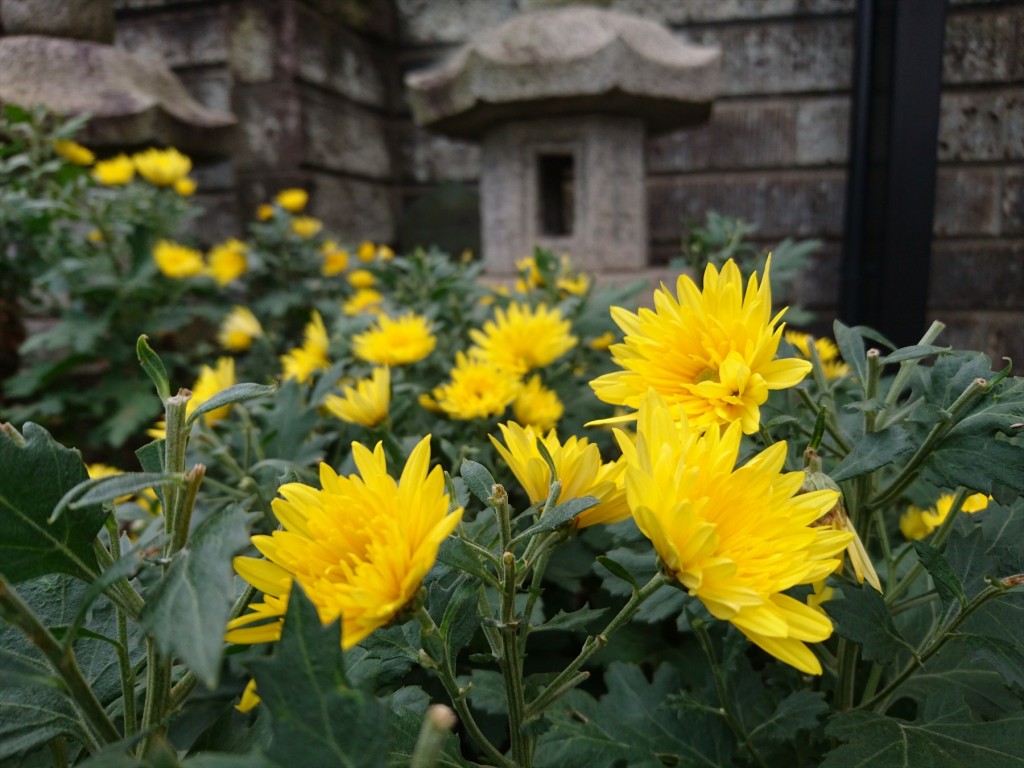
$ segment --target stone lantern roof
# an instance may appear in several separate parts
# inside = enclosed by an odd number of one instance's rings
[[[490,127],[514,120],[588,114],[619,115],[642,118],[649,133],[660,133],[706,121],[717,89],[720,49],[684,43],[662,25],[630,15],[587,7],[570,7],[526,13],[475,36],[444,64],[406,76],[410,102],[417,124],[460,138],[478,138]]]

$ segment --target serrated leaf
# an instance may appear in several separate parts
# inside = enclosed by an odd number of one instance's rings
[[[571,499],[559,504],[552,509],[544,511],[539,521],[513,537],[512,544],[521,541],[537,534],[552,531],[566,524],[584,511],[593,507],[600,503],[597,498],[589,496]]]
[[[871,587],[857,589],[843,586],[843,600],[831,600],[825,603],[825,611],[837,622],[836,633],[862,646],[862,654],[865,659],[890,665],[895,663],[900,653],[908,649],[909,645],[894,625],[889,609],[881,595]]]
[[[389,743],[387,710],[380,701],[350,688],[346,681],[341,643],[340,620],[322,626],[315,607],[296,582],[291,591],[282,636],[272,658],[250,662],[262,704],[271,714],[272,739],[265,753],[269,761],[284,768],[293,768],[298,755],[306,765],[338,765],[353,768],[380,768],[388,759]]]
[[[34,687],[0,688],[0,761],[39,746],[57,736],[65,736],[81,743],[87,743],[80,719],[68,699],[56,690]]]
[[[491,715],[507,716],[508,706],[502,674],[496,671],[487,669],[473,669],[470,679],[471,685],[469,692],[469,697],[473,708]]]
[[[575,630],[586,631],[593,621],[607,612],[607,608],[593,609],[589,605],[571,612],[560,610],[556,615],[539,625],[531,628],[531,633],[536,632],[556,630]]]
[[[231,557],[248,545],[247,524],[254,516],[237,507],[230,507],[213,515],[195,531],[188,546],[175,555],[165,575],[148,596],[141,620],[164,653],[174,653],[181,657],[201,681],[212,689],[217,683],[224,644],[223,635],[233,596]]]
[[[240,383],[231,386],[217,393],[201,404],[189,415],[186,425],[190,426],[204,415],[219,408],[229,405],[271,395],[277,391],[277,387],[273,385],[263,385],[252,383]]]
[[[424,717],[431,702],[429,697],[421,688],[414,686],[405,686],[387,699],[391,715],[391,729],[393,740],[389,762],[390,768],[409,768],[412,756]],[[443,751],[434,765],[444,768],[469,768],[470,764],[461,757],[458,739],[453,733],[446,737]]]
[[[919,540],[911,542],[922,565],[931,576],[941,600],[948,611],[952,605],[958,605],[962,608],[967,605],[967,600],[962,583],[942,553],[926,542]]]
[[[837,482],[863,475],[893,463],[899,458],[912,452],[914,448],[905,430],[895,425],[880,432],[869,433],[860,438],[840,464],[829,474]]]
[[[779,743],[794,739],[799,732],[816,728],[821,718],[830,711],[830,707],[824,700],[824,692],[801,689],[794,692],[781,701],[769,718],[750,731],[750,737],[754,740],[763,740]]]
[[[827,754],[820,768],[963,768],[967,766],[984,766],[988,768],[1011,768],[1024,765],[1024,713],[993,722],[980,722],[971,720],[969,710],[964,706],[932,719],[910,722],[872,712],[852,712],[834,716],[826,730],[827,735],[847,743]]]
[[[465,458],[460,468],[460,474],[470,492],[485,504],[489,505],[493,487],[495,483],[493,477],[485,467],[477,462]]]
[[[62,517],[51,524],[46,522],[59,501],[72,488],[89,478],[78,452],[61,446],[40,425],[26,423],[23,438],[8,424],[0,428],[0,570],[9,581],[16,583],[48,573],[65,573],[87,581],[95,578],[99,570],[93,549],[93,542],[106,517],[101,505],[86,507]]]
[[[488,582],[493,581],[493,576],[484,564],[480,555],[475,551],[458,535],[448,537],[444,540],[438,550],[437,561],[462,572],[470,574],[483,581]]]
[[[862,337],[857,331],[836,320],[833,324],[833,334],[842,357],[851,367],[862,387],[866,381],[865,345]]]

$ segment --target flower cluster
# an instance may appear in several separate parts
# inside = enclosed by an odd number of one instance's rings
[[[953,509],[955,495],[946,493],[941,495],[929,509],[922,509],[912,504],[900,517],[899,526],[901,533],[909,540],[919,540],[925,538],[944,523]],[[976,493],[968,496],[964,499],[960,507],[960,511],[971,514],[979,512],[987,508],[990,498],[984,494]]]
[[[159,271],[167,277],[178,280],[202,276],[210,277],[222,287],[247,273],[248,265],[246,254],[248,246],[239,240],[232,238],[211,248],[205,259],[201,251],[167,240],[159,240],[153,248],[153,259]]]

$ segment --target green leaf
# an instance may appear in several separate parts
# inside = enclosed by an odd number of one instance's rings
[[[628,569],[610,557],[606,556],[598,556],[595,561],[614,576],[630,585],[633,591],[638,591],[639,587],[637,581]]]
[[[148,337],[144,334],[139,336],[136,347],[137,356],[140,364],[155,386],[160,401],[164,403],[170,396],[170,389],[167,371],[161,359],[148,344]]]
[[[240,383],[231,386],[217,393],[201,404],[189,415],[186,426],[190,426],[204,415],[219,408],[236,403],[247,401],[271,395],[277,391],[277,387],[273,385],[263,385],[252,383]]]
[[[129,496],[151,488],[160,488],[171,485],[184,486],[184,481],[181,475],[168,473],[126,472],[121,474],[87,480],[68,491],[55,507],[50,517],[50,521],[56,521],[67,509],[76,510],[89,506],[112,501],[122,496]]]
[[[866,353],[863,337],[855,330],[836,320],[833,324],[833,331],[836,342],[840,350],[842,357],[851,367],[862,387],[867,380]]]
[[[106,517],[101,505],[82,508],[49,524],[47,520],[60,499],[72,488],[89,477],[78,452],[61,446],[40,425],[26,423],[23,437],[9,425],[0,425],[0,565],[0,570],[6,578],[15,583],[48,573],[65,573],[87,581],[96,577],[99,569],[91,546]]]
[[[949,352],[952,348],[932,345],[913,345],[906,347],[902,347],[887,355],[880,358],[879,362],[883,365],[898,363],[910,360],[916,360],[930,356]]]
[[[56,690],[34,687],[0,688],[0,760],[31,750],[58,736],[67,736],[80,743],[87,743],[79,717],[68,699]]]
[[[586,631],[593,621],[607,612],[607,608],[593,609],[589,605],[568,613],[562,610],[550,619],[537,626],[531,627],[531,633],[535,632],[555,630]]]
[[[923,566],[931,576],[941,600],[948,612],[951,606],[958,605],[962,608],[967,605],[967,600],[962,583],[941,552],[924,541],[919,540],[912,542],[914,550]]]
[[[749,734],[752,740],[762,740],[779,743],[789,741],[795,738],[799,732],[817,728],[821,718],[830,712],[830,707],[824,700],[824,692],[801,689],[792,693],[780,702],[770,717],[751,730]]]
[[[224,644],[223,633],[229,614],[233,595],[231,557],[248,544],[247,522],[255,517],[237,507],[229,507],[206,520],[194,533],[188,546],[175,555],[164,577],[148,595],[141,621],[165,653],[176,653],[210,689],[216,687]]]
[[[266,752],[269,760],[283,768],[294,768],[298,755],[304,765],[345,766],[349,768],[378,768],[386,764],[389,751],[389,728],[387,710],[380,701],[348,687],[343,662],[340,621],[322,625],[315,607],[296,582],[291,590],[283,632],[275,653],[270,659],[250,662],[259,694],[271,717],[272,739]]]
[[[568,500],[543,513],[539,521],[521,532],[512,539],[513,544],[540,533],[552,531],[568,523],[584,511],[593,507],[600,503],[596,497],[587,496]]]
[[[485,582],[491,582],[495,579],[483,562],[480,555],[473,549],[458,535],[448,537],[444,540],[438,550],[437,561],[457,570],[471,575]]]
[[[837,622],[836,633],[862,646],[862,655],[867,660],[881,662],[888,665],[895,664],[900,653],[911,647],[894,625],[889,609],[881,595],[870,587],[855,588],[844,586],[842,590],[843,600],[831,600],[825,603],[826,612]]]
[[[968,765],[989,768],[1011,768],[1024,765],[1024,712],[992,723],[974,721],[966,707],[962,706],[932,719],[909,722],[872,712],[852,712],[834,716],[826,730],[827,735],[846,743],[829,753],[820,768],[963,768]]]
[[[460,474],[472,494],[489,506],[495,481],[489,471],[483,465],[465,458],[460,468]]]
[[[912,452],[914,448],[905,430],[900,427],[894,426],[879,432],[869,433],[860,438],[840,464],[829,474],[837,482],[863,475],[893,463],[899,458]]]
[[[405,686],[390,697],[388,703],[390,707],[393,742],[388,765],[392,768],[408,768],[411,764],[411,760],[423,721],[430,703],[430,698],[421,688],[414,686]],[[446,738],[443,751],[435,765],[444,768],[469,768],[470,764],[461,757],[458,739],[454,734],[449,734]]]

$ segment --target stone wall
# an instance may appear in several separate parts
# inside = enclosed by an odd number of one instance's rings
[[[232,158],[201,164],[199,182],[210,209],[209,230],[231,227],[281,187],[298,183],[311,189],[313,210],[345,237],[408,242],[438,238],[452,251],[479,243],[476,188],[481,169],[479,147],[427,133],[411,124],[401,85],[403,73],[439,61],[475,32],[556,0],[118,0],[117,44],[165,58],[204,104],[233,110],[241,122]],[[837,304],[847,151],[855,0],[610,0],[608,7],[662,21],[682,37],[724,48],[721,92],[708,125],[649,140],[646,150],[651,265],[662,264],[677,253],[688,222],[700,222],[709,208],[758,223],[765,244],[787,237],[822,239],[824,247],[790,298],[827,316]],[[934,243],[928,312],[948,324],[947,340],[1024,360],[1024,3],[1020,0],[951,0],[946,35]]]

